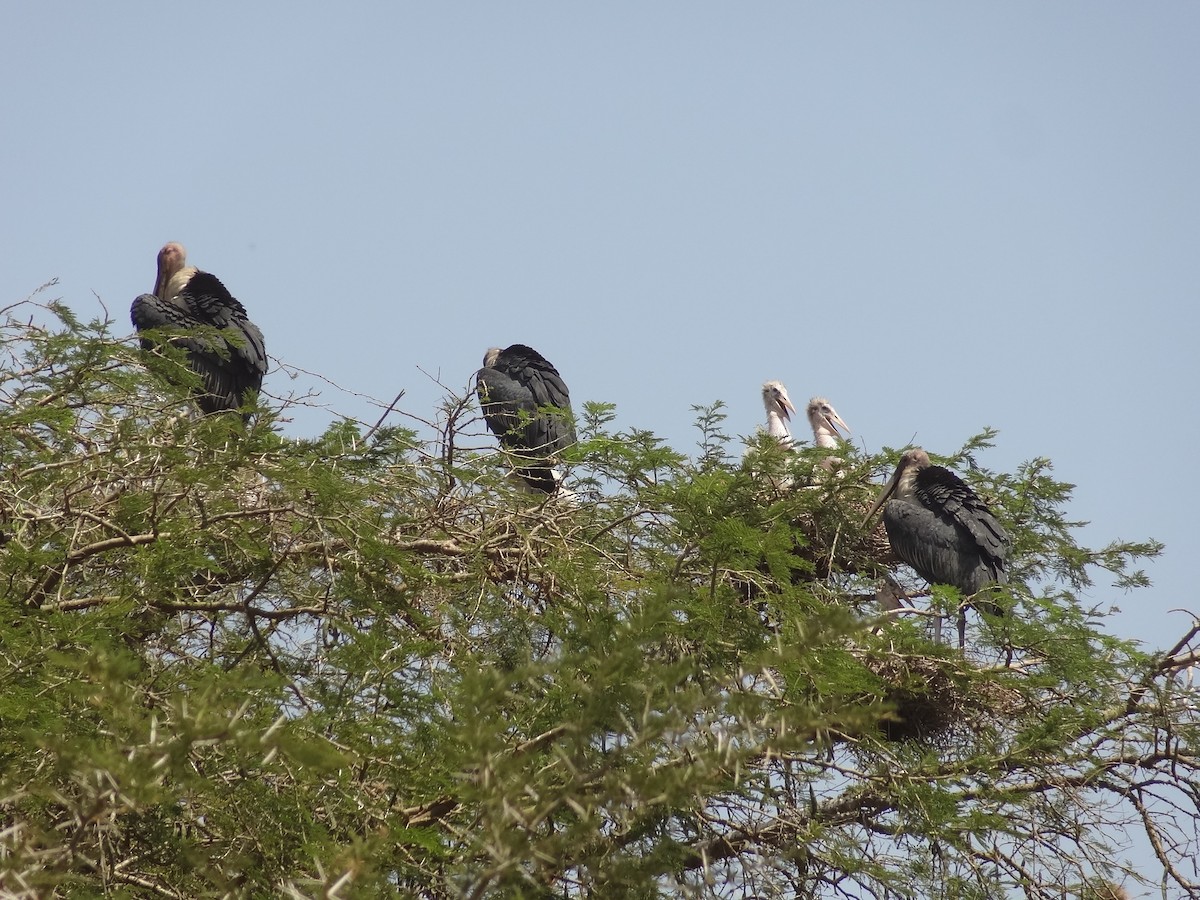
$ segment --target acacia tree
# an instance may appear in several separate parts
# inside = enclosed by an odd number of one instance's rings
[[[0,337],[0,586],[0,891],[15,896],[576,897],[730,896],[863,897],[1114,897],[1146,880],[1186,894],[1197,887],[1197,710],[1188,682],[1198,629],[1154,656],[1102,631],[1103,610],[1082,605],[1079,592],[1100,575],[1122,590],[1147,586],[1135,560],[1160,552],[1154,541],[1082,548],[1064,511],[1071,492],[1041,459],[999,474],[974,463],[994,435],[984,432],[947,460],[985,496],[1014,536],[1014,587],[1001,599],[1004,615],[974,614],[966,654],[933,638],[930,621],[962,600],[949,588],[928,589],[893,558],[879,530],[860,521],[895,453],[844,458],[837,478],[824,474],[819,451],[791,453],[759,440],[745,461],[731,459],[718,408],[699,411],[700,453],[688,459],[648,432],[614,430],[611,406],[586,405],[571,460],[573,503],[520,494],[467,399],[448,396],[429,433],[341,421],[313,440],[282,438],[275,421],[288,402],[266,405],[248,428],[237,416],[196,416],[181,356],[141,353],[104,318],[83,324],[59,303],[10,307]],[[1161,866],[1137,873],[1122,863],[1121,828],[1145,833]]]

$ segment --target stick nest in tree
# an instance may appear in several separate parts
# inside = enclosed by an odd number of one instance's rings
[[[973,677],[973,668],[967,660],[919,655],[866,654],[861,657],[863,664],[887,685],[885,699],[893,708],[892,716],[880,722],[881,735],[888,740],[937,742],[976,734],[1020,713],[1023,707],[1019,694],[999,684]]]

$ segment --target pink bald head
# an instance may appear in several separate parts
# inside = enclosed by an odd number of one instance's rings
[[[162,300],[168,299],[165,295],[168,283],[175,274],[184,268],[186,261],[186,251],[181,244],[174,242],[169,242],[159,251],[157,259],[158,273],[154,293]]]

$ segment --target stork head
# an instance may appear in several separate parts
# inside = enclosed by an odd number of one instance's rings
[[[169,242],[159,252],[157,258],[157,277],[154,292],[161,300],[167,300],[169,296],[168,286],[172,278],[186,266],[186,251],[181,244],[174,242]]]
[[[902,454],[897,469],[897,476],[907,474],[910,480],[919,471],[931,465],[931,461],[926,451],[918,447],[909,449]]]
[[[765,408],[769,416],[774,413],[786,421],[790,419],[790,414],[797,412],[783,383],[779,381],[766,381],[762,387],[762,395]]]
[[[485,353],[483,359],[483,368],[493,368],[495,365],[502,350],[498,347],[490,347]]]
[[[825,397],[812,397],[809,402],[806,410],[808,419],[818,446],[822,445],[820,439],[822,435],[828,435],[834,439],[839,437],[850,438],[850,429],[838,414],[830,402]],[[834,446],[833,442],[828,446]]]
[[[913,493],[917,473],[931,464],[928,454],[921,448],[911,448],[903,453],[895,471],[878,498],[868,512],[863,522],[864,528],[884,504],[894,494],[901,498],[909,496]]]

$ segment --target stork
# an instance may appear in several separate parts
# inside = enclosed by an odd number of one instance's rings
[[[813,442],[815,447],[830,449],[837,448],[843,437],[840,432],[845,431],[845,438],[849,437],[850,429],[837,413],[830,401],[823,397],[812,397],[809,402],[806,411],[808,420],[813,432]]]
[[[797,412],[783,383],[775,379],[763,383],[761,393],[767,418],[765,432],[789,455],[794,449],[792,436],[789,425],[791,415]],[[757,477],[764,476],[777,492],[790,490],[794,482],[793,477],[781,471],[775,474],[768,474],[758,470],[759,461],[756,448],[747,447],[743,458],[754,463],[752,470]],[[786,468],[782,460],[777,460],[779,470]],[[762,434],[763,428],[759,427],[758,434]]]
[[[560,488],[563,473],[554,469],[552,462],[555,454],[577,442],[568,389],[555,367],[536,351],[524,344],[514,344],[504,349],[490,348],[485,354],[482,367],[477,374],[476,389],[485,421],[502,446],[523,461],[516,473],[531,490],[553,496]]]
[[[797,411],[791,400],[786,388],[781,381],[773,380],[764,383],[762,387],[762,396],[767,418],[766,430],[771,437],[775,438],[786,448],[792,448],[792,437],[789,426],[790,415]]]
[[[823,397],[812,397],[809,402],[806,411],[813,434],[813,443],[815,447],[825,449],[836,449],[843,438],[841,431],[845,431],[845,438],[849,439],[850,429],[837,413],[830,401]],[[832,471],[842,459],[832,456],[827,456],[818,464],[827,471]]]
[[[1002,585],[1008,583],[1007,562],[1012,540],[986,505],[965,482],[946,468],[931,464],[928,454],[922,448],[913,448],[903,453],[895,472],[865,518],[864,527],[883,506],[883,518],[889,540],[895,553],[929,583],[955,586],[968,599],[993,584]],[[960,608],[959,629],[960,647],[965,644],[965,612]],[[989,600],[978,604],[994,614],[1000,614],[1001,609]]]
[[[154,349],[161,339],[144,335],[149,328],[167,333],[166,343],[186,349],[189,366],[202,378],[203,390],[195,399],[204,414],[242,409],[251,393],[259,390],[268,367],[263,334],[248,318],[245,309],[215,276],[186,265],[186,252],[181,244],[171,242],[162,247],[157,258],[157,277],[153,294],[138,295],[131,306],[131,319],[141,338],[142,349]]]

